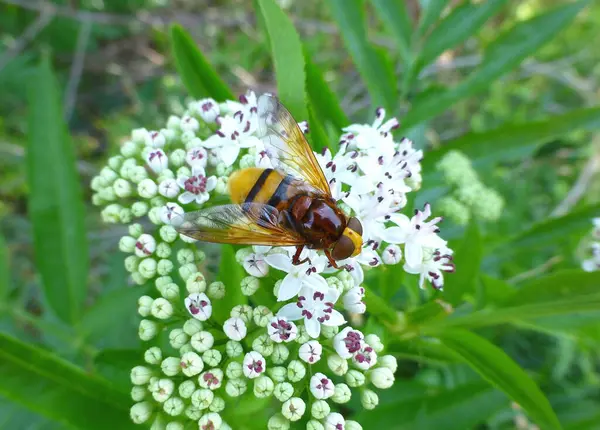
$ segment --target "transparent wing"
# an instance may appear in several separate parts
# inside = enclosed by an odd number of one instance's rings
[[[296,178],[304,181],[327,196],[331,196],[329,185],[325,176],[313,152],[298,125],[290,113],[275,96],[264,94],[258,100],[259,131],[267,153],[275,169],[279,170]]]
[[[284,246],[305,244],[306,240],[293,231],[281,224],[278,210],[271,206],[259,203],[245,203],[239,205],[233,204],[213,207],[186,213],[180,220],[174,219],[173,224],[178,232],[185,235],[201,241],[217,243]]]

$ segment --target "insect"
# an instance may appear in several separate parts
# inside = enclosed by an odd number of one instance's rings
[[[300,128],[288,110],[272,95],[265,94],[259,97],[257,111],[260,134],[273,168],[246,168],[233,173],[228,180],[229,191],[233,204],[223,205],[186,213],[177,228],[181,234],[206,242],[253,245],[297,246],[292,262],[295,266],[309,260],[300,258],[303,247],[323,250],[332,266],[338,268],[336,261],[359,255],[362,245],[362,225],[356,217],[348,217],[340,210],[331,194],[329,184]]]

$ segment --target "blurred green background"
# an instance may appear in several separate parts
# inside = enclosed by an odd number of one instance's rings
[[[339,132],[339,123],[371,122],[375,107],[382,106],[402,121],[397,136],[406,135],[425,151],[423,187],[413,205],[439,201],[447,191],[435,164],[452,148],[469,156],[482,182],[502,195],[505,204],[501,217],[492,223],[473,219],[467,226],[448,220],[441,230],[456,252],[457,274],[448,276],[445,296],[419,294],[414,280],[403,280],[410,294],[378,288],[379,294],[405,313],[410,330],[387,333],[388,350],[401,360],[395,387],[383,395],[379,409],[359,415],[365,429],[534,429],[527,413],[552,421],[552,415],[532,392],[502,361],[510,356],[539,385],[565,429],[600,429],[600,399],[600,276],[579,270],[586,249],[580,244],[600,212],[600,65],[600,2],[544,0],[501,1],[423,0],[281,0],[277,3],[292,20],[308,61],[306,88],[313,118],[322,125],[325,135]],[[98,209],[91,205],[89,182],[135,127],[160,128],[170,113],[181,114],[190,95],[190,82],[178,74],[168,27],[180,23],[193,37],[198,47],[234,94],[282,90],[276,76],[273,50],[266,35],[275,25],[259,13],[258,1],[95,0],[52,2],[0,0],[0,429],[129,427],[129,371],[144,350],[137,336],[136,300],[145,287],[127,288],[127,276],[117,244],[127,227],[102,225]],[[77,266],[87,281],[77,287],[86,298],[83,313],[66,322],[54,314],[40,271],[50,271],[43,253],[63,239],[54,219],[30,212],[36,192],[32,187],[47,175],[49,191],[61,200],[62,172],[78,174],[79,182],[68,185],[84,204],[61,201],[62,219],[78,218],[86,230],[81,249],[64,252],[64,268]],[[441,326],[461,330],[460,345],[487,342],[468,351],[453,347],[449,334],[444,348],[433,348],[420,333],[441,333]],[[433,300],[441,297],[457,309],[451,316],[428,313]],[[90,402],[98,406],[108,403],[104,414],[91,411]],[[44,59],[52,64],[57,86],[46,66],[39,66]],[[508,355],[495,359],[492,343]],[[56,122],[63,118],[71,140]],[[375,283],[385,285],[385,273]]]

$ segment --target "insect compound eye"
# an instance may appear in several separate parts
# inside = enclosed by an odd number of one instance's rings
[[[350,257],[353,253],[355,249],[354,244],[350,238],[344,235],[342,235],[333,248],[331,255],[336,260],[343,260]]]
[[[362,224],[360,222],[356,217],[351,217],[348,222],[347,227],[351,229],[357,233],[362,236],[363,232]]]

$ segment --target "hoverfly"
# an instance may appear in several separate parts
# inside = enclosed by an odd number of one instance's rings
[[[338,268],[336,261],[359,255],[362,245],[362,225],[356,217],[348,217],[340,210],[331,194],[329,184],[299,126],[287,109],[272,95],[265,94],[259,97],[257,110],[260,133],[268,156],[274,168],[246,168],[233,173],[228,180],[229,191],[233,204],[223,205],[186,213],[177,228],[180,233],[195,239],[207,242],[252,245],[297,246],[292,262],[296,265],[304,263],[307,259],[299,260],[304,247],[323,250],[332,266]]]

